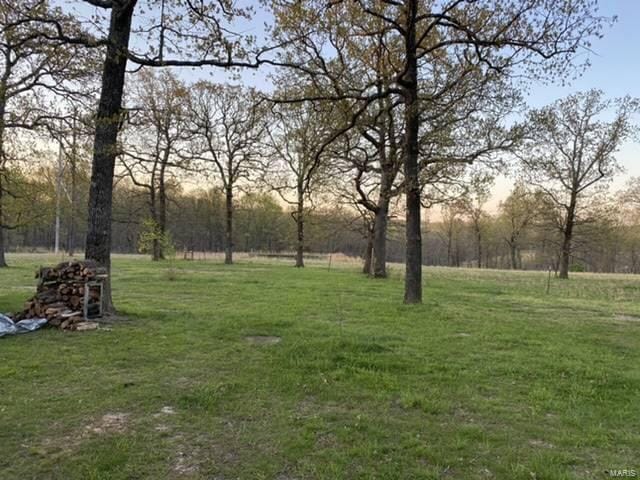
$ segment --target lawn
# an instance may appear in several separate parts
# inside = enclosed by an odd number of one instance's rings
[[[0,478],[5,479],[428,479],[601,479],[609,469],[640,469],[640,277],[577,274],[568,282],[553,279],[548,296],[545,273],[425,269],[425,303],[419,307],[402,305],[402,278],[398,268],[388,280],[367,279],[352,266],[319,265],[298,270],[282,262],[261,263],[247,260],[230,267],[211,261],[177,262],[171,275],[166,264],[118,256],[114,263],[114,297],[122,317],[94,332],[63,332],[49,329],[0,340]],[[17,311],[34,289],[34,267],[54,261],[47,257],[9,256],[12,268],[0,271],[0,311]],[[280,342],[256,342],[255,336],[280,337]]]

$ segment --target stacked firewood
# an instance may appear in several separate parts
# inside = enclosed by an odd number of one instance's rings
[[[36,273],[38,283],[36,295],[25,303],[23,312],[17,315],[15,320],[35,318],[46,318],[49,325],[66,330],[76,330],[79,324],[85,321],[84,303],[86,290],[88,294],[87,316],[96,316],[100,311],[100,289],[92,286],[90,282],[99,282],[106,278],[106,270],[99,267],[93,261],[74,261],[61,263],[54,267],[42,267]]]

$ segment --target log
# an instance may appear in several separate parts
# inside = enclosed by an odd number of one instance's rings
[[[85,320],[82,312],[84,297],[88,282],[101,280],[107,278],[106,269],[97,267],[96,263],[92,261],[74,261],[70,262],[62,262],[54,267],[42,267],[37,270],[35,275],[38,280],[35,296],[23,303],[23,310],[15,315],[16,320],[32,318],[47,318],[51,326],[67,330],[75,330],[77,324]],[[89,313],[95,314],[99,313],[100,289],[91,289],[89,297],[90,297]]]

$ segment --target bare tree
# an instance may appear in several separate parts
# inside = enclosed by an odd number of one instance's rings
[[[226,198],[225,245],[225,264],[233,264],[233,240],[234,196],[238,187],[258,171],[257,164],[261,153],[259,148],[265,126],[262,108],[258,104],[258,98],[256,92],[252,90],[228,85],[220,86],[200,81],[192,90],[190,112],[193,134],[200,142],[201,159],[213,166],[214,173],[221,183]]]
[[[122,102],[125,84],[125,74],[128,62],[145,67],[200,67],[207,66],[221,68],[243,67],[256,68],[260,65],[278,63],[267,57],[273,48],[253,49],[253,37],[233,33],[235,21],[250,19],[252,10],[238,7],[232,0],[220,0],[209,2],[196,2],[180,0],[75,0],[76,5],[95,7],[97,12],[86,23],[95,23],[93,30],[87,34],[65,27],[58,14],[33,13],[30,18],[54,29],[55,33],[48,36],[63,41],[70,45],[80,45],[90,48],[104,48],[105,52],[102,72],[100,100],[97,108],[88,214],[85,256],[110,269],[111,227],[113,196],[113,182],[116,162],[118,133],[124,120]],[[104,302],[106,311],[113,311],[110,279],[105,284]],[[134,24],[142,26],[132,30]]]
[[[530,136],[519,155],[523,175],[527,182],[543,191],[549,202],[561,210],[562,214],[558,226],[562,236],[559,278],[568,279],[575,226],[580,225],[588,197],[607,185],[620,168],[615,155],[621,145],[633,132],[632,116],[638,107],[637,101],[627,97],[616,100],[606,100],[599,89],[571,95],[545,108],[532,111],[529,120],[531,128]],[[602,115],[611,110],[616,110],[613,121],[602,121]]]
[[[522,242],[528,230],[534,226],[534,222],[540,213],[540,205],[539,196],[532,192],[522,183],[517,183],[507,198],[501,202],[499,207],[501,223],[504,225],[504,241],[507,245],[509,249],[510,267],[514,270],[522,268],[522,260],[521,253],[523,246]]]
[[[152,240],[152,259],[155,261],[164,259],[163,242],[167,232],[168,186],[179,170],[183,170],[189,166],[190,154],[187,143],[191,135],[187,118],[188,89],[171,71],[164,70],[157,74],[150,70],[139,72],[134,85],[130,108],[131,118],[123,135],[121,163],[133,183],[147,192],[150,218],[154,232]]]
[[[293,207],[292,216],[296,224],[296,267],[304,267],[305,229],[306,218],[312,207],[312,196],[326,179],[329,168],[327,164],[328,151],[321,163],[316,162],[316,155],[327,134],[327,122],[331,121],[331,109],[325,105],[315,106],[308,103],[276,105],[272,110],[272,120],[267,128],[269,159],[264,180],[280,197],[283,201]]]
[[[488,215],[484,207],[489,198],[490,193],[489,188],[491,184],[488,180],[483,179],[481,183],[474,184],[468,193],[460,199],[459,203],[463,213],[468,217],[472,228],[475,241],[477,260],[477,268],[482,268],[484,233]]]
[[[446,265],[451,267],[454,266],[460,266],[460,258],[458,250],[458,239],[461,228],[462,219],[461,216],[462,212],[459,204],[457,202],[446,204],[442,210],[442,220],[440,224],[442,230],[440,233],[446,245]]]

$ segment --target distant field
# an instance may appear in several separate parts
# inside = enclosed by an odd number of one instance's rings
[[[0,479],[464,479],[605,479],[607,470],[640,468],[640,276],[575,274],[569,282],[552,279],[550,294],[546,294],[547,273],[437,268],[425,268],[425,304],[420,306],[402,305],[402,266],[392,266],[390,280],[370,280],[358,272],[359,264],[341,259],[311,261],[311,267],[297,270],[281,259],[240,258],[237,265],[225,266],[217,261],[182,261],[155,264],[142,257],[116,256],[114,260],[114,297],[122,317],[94,332],[43,331],[0,340]],[[34,267],[57,261],[44,255],[12,255],[10,269],[0,270],[0,312],[18,310],[34,290]]]

